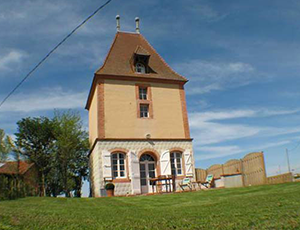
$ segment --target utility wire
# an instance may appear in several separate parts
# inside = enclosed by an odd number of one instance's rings
[[[102,9],[112,1],[113,0],[109,0],[99,7],[89,16],[81,23],[77,26],[61,41],[42,59],[41,60],[37,65],[35,65],[33,69],[28,73],[27,74],[13,89],[2,101],[0,104],[0,108],[15,91],[20,87],[35,70],[46,61],[51,54],[57,49],[70,37],[82,26],[90,19],[95,15]]]
[[[297,145],[293,148],[292,149],[288,149],[289,153],[290,152],[298,148],[300,144],[300,140]]]

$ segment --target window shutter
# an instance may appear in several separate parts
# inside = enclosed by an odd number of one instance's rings
[[[103,178],[106,179],[112,179],[112,174],[111,159],[111,155],[108,151],[104,150],[103,152],[102,150],[102,160]]]
[[[136,153],[131,151],[130,150],[129,157],[129,170],[130,174],[131,182],[132,193],[135,194],[139,194],[141,193],[140,180],[140,174],[139,159]]]
[[[186,176],[193,176],[193,167],[192,152],[190,150],[186,150],[185,152],[184,150],[184,154],[185,166]]]
[[[170,153],[167,149],[167,151],[165,151],[161,154],[160,161],[161,174],[164,175],[171,175],[171,170],[170,157]]]

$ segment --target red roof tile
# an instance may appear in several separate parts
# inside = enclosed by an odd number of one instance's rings
[[[141,46],[137,46],[137,47],[134,53],[141,55],[150,56],[150,53],[142,47]]]
[[[0,174],[17,174],[18,172],[18,163],[17,161],[13,161],[11,162],[7,162],[3,164],[5,165],[0,166]],[[30,167],[34,165],[34,163],[29,163],[24,161],[20,161],[20,165],[19,170],[20,174],[24,174]]]
[[[175,72],[162,58],[148,42],[141,34],[136,33],[132,33],[118,32],[116,35],[112,45],[102,67],[97,71],[96,70],[96,75],[115,75],[135,77],[144,78],[163,79],[168,80],[176,80],[186,82],[187,79]],[[133,66],[131,61],[134,53],[137,52],[141,53],[145,55],[150,55],[149,62],[149,66],[155,73],[140,74],[142,73],[135,73]]]

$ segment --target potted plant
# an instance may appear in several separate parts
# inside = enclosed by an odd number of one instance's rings
[[[106,192],[108,197],[110,197],[114,196],[114,191],[115,185],[112,183],[110,182],[105,185]]]

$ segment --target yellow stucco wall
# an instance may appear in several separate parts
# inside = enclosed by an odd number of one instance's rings
[[[154,83],[149,83],[151,86],[152,95],[153,115],[153,119],[137,118],[137,104],[135,86],[137,82],[110,80],[106,79],[104,82],[104,102],[105,124],[105,138],[145,138],[146,134],[151,134],[151,138],[185,138],[181,103],[179,86],[176,84]]]
[[[98,136],[98,122],[97,115],[98,117],[97,102],[97,86],[94,93],[94,94],[92,98],[91,103],[89,110],[89,136],[90,144],[92,145],[94,141]]]

